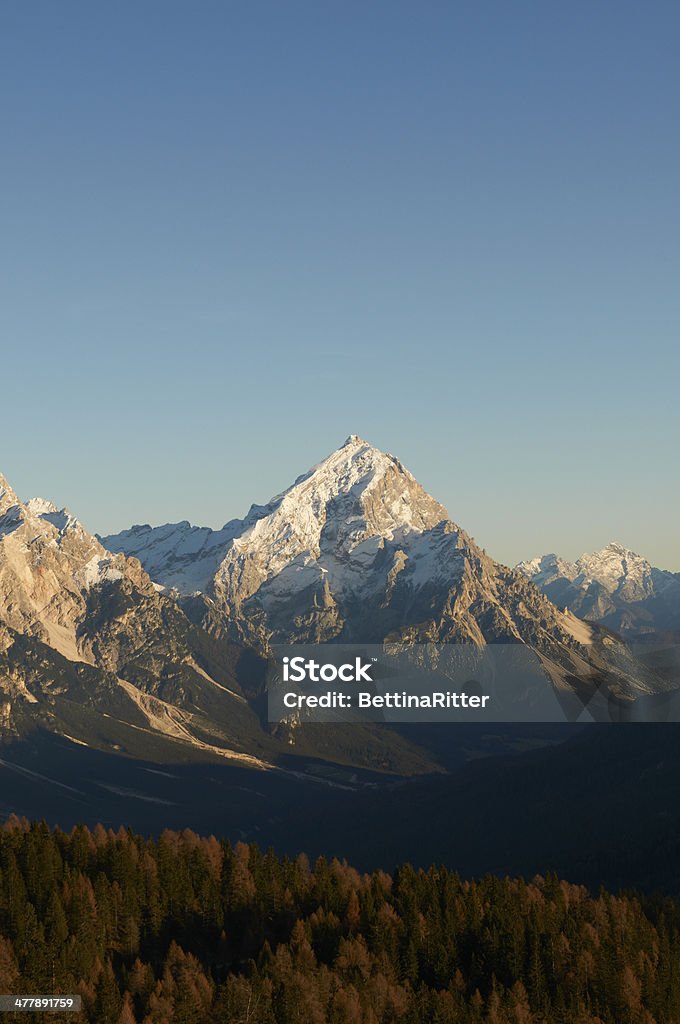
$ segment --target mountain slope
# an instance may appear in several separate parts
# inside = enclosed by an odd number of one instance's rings
[[[35,499],[25,504],[20,501],[5,479],[0,475],[0,620],[20,632],[27,632],[41,639],[70,659],[92,661],[92,654],[79,643],[78,625],[85,618],[88,595],[96,586],[126,580],[143,593],[154,592],[151,582],[138,564],[129,563],[124,557],[107,552],[97,540],[88,534],[73,516],[41,499]]]
[[[115,746],[114,734],[125,728],[130,749],[141,749],[151,736],[192,747],[215,747],[217,756],[251,757],[249,750],[262,745],[260,722],[241,694],[230,655],[190,622],[174,602],[160,594],[138,562],[109,552],[67,511],[38,498],[23,504],[4,478],[0,478],[0,698],[5,735],[17,735],[39,724],[87,743],[101,741]],[[130,729],[146,734],[146,741],[135,743]]]
[[[601,623],[618,632],[632,637],[648,634],[680,631],[680,575],[654,567],[643,557],[616,543],[611,543],[599,551],[582,556],[573,564],[554,554],[548,554],[519,564],[517,568],[542,590],[547,597],[559,606],[568,608],[577,615],[590,621]]]

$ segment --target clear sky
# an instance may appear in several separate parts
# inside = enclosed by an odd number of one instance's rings
[[[0,338],[1,469],[24,498],[36,492],[70,506],[92,530],[109,533],[132,523],[185,519],[216,526],[271,496],[355,432],[397,455],[491,554],[506,563],[554,549],[570,557],[617,539],[662,565],[679,571],[680,167],[680,9],[676,2],[388,2],[123,0],[114,3],[5,0],[0,6]]]

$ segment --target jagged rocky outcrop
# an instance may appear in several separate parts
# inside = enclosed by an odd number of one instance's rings
[[[41,499],[35,499],[25,504],[21,502],[4,477],[0,476],[0,620],[19,632],[29,633],[43,640],[66,657],[78,660],[90,660],[91,656],[79,642],[78,629],[86,615],[88,595],[92,589],[103,584],[129,580],[142,592],[153,591],[151,582],[138,563],[134,565],[123,556],[111,554],[68,513]]]
[[[224,749],[224,755],[242,753],[261,727],[240,692],[231,656],[186,617],[174,601],[161,593],[137,560],[109,552],[67,511],[39,498],[23,503],[4,478],[0,476],[0,699],[5,736],[29,724],[61,731],[82,742],[90,742],[93,733],[111,736],[123,730],[134,747],[133,732],[149,735]]]

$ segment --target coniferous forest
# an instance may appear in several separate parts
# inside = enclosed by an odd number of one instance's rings
[[[281,858],[252,846],[202,838],[189,831],[148,839],[124,830],[76,828],[69,833],[13,818],[0,830],[0,993],[67,993],[82,996],[83,1013],[52,1017],[116,1024],[201,1024],[212,1021],[239,1024],[385,1024],[399,1022],[518,1024],[563,1022],[571,1024],[669,1024],[680,1021],[680,907],[669,899],[594,893],[556,878],[461,880],[455,873],[437,866],[422,872],[404,864],[391,875],[379,871],[366,876],[338,861]],[[9,1012],[5,1021],[27,1019]]]

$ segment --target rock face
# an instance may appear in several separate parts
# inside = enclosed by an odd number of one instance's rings
[[[560,606],[568,608],[582,618],[603,624],[614,630],[630,637],[680,631],[680,575],[653,567],[645,558],[616,543],[611,543],[599,551],[581,556],[576,562],[571,563],[552,553],[521,563],[516,567],[543,591],[549,599]]]
[[[123,584],[137,590],[140,595],[152,595],[155,589],[141,566],[108,551],[65,509],[60,510],[44,499],[34,499],[25,504],[20,501],[5,479],[0,475],[0,619],[18,632],[34,635],[71,660],[93,661],[93,656],[80,634],[80,628],[86,617],[89,596],[93,590],[106,584]]]
[[[242,730],[245,740],[260,728],[239,691],[226,653],[216,650],[216,644],[187,618],[175,602],[160,594],[138,561],[108,551],[68,512],[38,498],[23,504],[4,478],[0,476],[0,699],[4,734],[21,730],[21,724],[48,728],[90,743],[92,737],[124,732],[130,745],[143,746],[153,735],[196,745],[199,729],[203,731],[203,745],[225,748],[235,740],[234,756],[244,748],[234,734]]]
[[[198,557],[205,569],[204,554],[222,555],[211,578],[203,584],[208,619],[217,634],[233,635],[265,650],[273,642],[343,642],[381,643],[385,640],[413,643],[489,642],[526,643],[541,654],[556,680],[615,668],[615,687],[622,693],[651,692],[656,681],[632,660],[624,645],[555,607],[519,572],[494,563],[449,516],[445,508],[430,496],[399,461],[352,434],[344,445],[264,506],[254,506],[244,521],[229,523],[221,532],[197,531]],[[137,556],[156,582],[188,592],[196,578],[187,561],[187,524],[157,528],[139,527],[104,540],[108,548]]]

